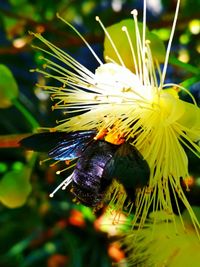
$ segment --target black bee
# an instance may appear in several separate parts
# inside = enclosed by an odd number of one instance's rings
[[[121,183],[126,191],[127,195],[131,198],[133,198],[133,194],[136,188],[145,186],[148,182],[150,172],[148,164],[143,158],[139,151],[127,142],[117,145],[107,142],[104,140],[95,140],[96,131],[91,130],[89,131],[79,131],[66,133],[64,132],[52,132],[34,134],[20,141],[20,144],[25,147],[34,151],[47,152],[50,157],[56,160],[64,161],[68,160],[77,159],[76,165],[72,174],[72,192],[81,203],[87,206],[94,207],[101,203],[104,195],[106,191],[114,179],[115,179]]]

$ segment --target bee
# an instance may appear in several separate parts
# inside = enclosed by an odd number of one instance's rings
[[[95,207],[102,203],[105,193],[115,178],[120,184],[122,184],[129,198],[133,199],[133,193],[136,188],[140,188],[147,185],[150,174],[149,166],[140,153],[133,145],[123,140],[116,144],[110,143],[103,138],[101,139],[96,138],[97,132],[93,130],[88,131],[64,132],[50,132],[34,134],[20,141],[20,144],[28,149],[41,152],[48,152],[49,157],[55,160],[65,161],[77,159],[75,167],[71,176],[72,186],[72,192],[79,201],[86,206]]]

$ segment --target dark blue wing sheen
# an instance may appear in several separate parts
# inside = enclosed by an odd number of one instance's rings
[[[88,131],[84,131],[68,132],[69,133],[63,132],[48,132],[35,134],[23,139],[20,141],[20,145],[30,150],[32,150],[40,152],[48,152],[49,156],[55,159],[56,160],[63,160],[74,159],[80,156],[81,151],[83,150],[96,134],[96,131],[92,130]]]
[[[72,132],[67,134],[67,138],[64,139],[58,142],[58,143],[54,148],[49,151],[48,155],[56,160],[61,160],[61,161],[74,159],[80,157],[82,153],[82,152],[93,138],[96,134],[96,131],[75,131],[77,132]]]

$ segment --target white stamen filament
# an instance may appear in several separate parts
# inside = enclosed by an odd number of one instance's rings
[[[125,67],[125,65],[120,55],[120,54],[117,49],[114,43],[107,30],[106,29],[98,16],[96,16],[96,21],[99,22],[100,25],[106,35],[110,42],[119,60],[121,64],[121,65]]]
[[[58,191],[61,187],[64,191],[68,185],[72,182],[73,173],[67,177],[63,182],[58,185],[55,189],[49,196],[52,198],[57,191]]]
[[[126,26],[123,26],[122,29],[122,31],[124,31],[127,37],[131,51],[134,65],[135,69],[136,76],[139,76],[138,65],[136,59],[135,53],[132,43],[129,33]]]
[[[144,81],[146,81],[146,73],[145,58],[146,42],[146,0],[144,0],[143,3],[143,24],[142,39],[142,57],[143,67]],[[148,71],[147,72],[148,74]]]
[[[165,78],[166,75],[168,62],[171,48],[172,42],[174,35],[176,25],[178,17],[180,2],[180,0],[177,0],[177,2],[175,14],[173,23],[171,32],[167,48],[165,59],[164,65],[162,73],[162,75],[160,83],[160,88],[162,88],[164,84]]]
[[[197,106],[197,103],[194,97],[190,92],[190,91],[185,88],[182,86],[178,84],[170,83],[166,83],[168,84],[164,84],[163,87],[163,88],[170,87],[174,87],[179,88],[189,95],[191,98],[195,106]]]
[[[34,46],[34,48],[35,48],[46,53],[47,54],[61,61],[73,69],[78,73],[80,73],[80,75],[85,76],[89,78],[93,78],[94,76],[94,74],[78,62],[67,54],[65,53],[61,50],[50,43],[39,34],[34,34],[34,36],[35,36],[47,45],[54,53],[52,53],[39,47]]]
[[[71,28],[83,41],[91,52],[96,59],[99,63],[101,65],[103,65],[103,63],[92,48],[82,35],[76,30],[76,28],[71,25],[71,24],[61,17],[60,16],[57,12],[57,17]]]
[[[144,82],[144,78],[142,68],[142,64],[143,66],[142,62],[143,52],[141,38],[139,30],[137,17],[138,13],[136,9],[134,9],[131,13],[133,16],[134,21],[135,25],[136,42],[137,51],[138,61],[139,77],[142,83]]]
[[[146,46],[148,58],[148,60],[147,64],[149,64],[149,66],[147,66],[148,71],[149,69],[149,74],[148,76],[150,77],[149,84],[150,85],[155,88],[156,88],[156,92],[158,95],[158,83],[156,75],[156,72],[153,59],[149,43],[148,39],[146,42]],[[159,69],[157,66],[157,70]]]

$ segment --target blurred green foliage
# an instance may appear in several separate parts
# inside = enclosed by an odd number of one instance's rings
[[[66,266],[75,267],[104,267],[111,266],[111,260],[108,251],[109,244],[107,234],[95,228],[95,218],[90,209],[73,203],[70,193],[60,192],[51,200],[48,195],[54,187],[65,175],[55,176],[56,167],[49,168],[48,163],[39,166],[39,161],[45,158],[45,155],[26,154],[21,148],[0,148],[0,221],[1,225],[0,234],[0,266],[7,267],[31,267],[35,266],[46,267],[62,267]],[[29,72],[29,70],[41,66],[41,53],[31,47],[32,43],[38,44],[28,32],[41,32],[49,40],[72,55],[92,71],[96,68],[97,64],[79,37],[56,18],[56,12],[75,26],[92,46],[100,57],[103,58],[103,33],[95,18],[96,14],[100,17],[106,27],[123,19],[130,18],[130,11],[136,7],[142,15],[142,1],[127,0],[99,1],[86,0],[82,1],[66,0],[55,1],[27,0],[5,0],[0,2],[0,135],[29,133],[35,131],[38,126],[53,127],[57,118],[62,118],[63,114],[57,111],[51,112],[51,99],[34,85],[39,82],[45,84],[46,82],[41,75]],[[168,69],[167,80],[180,83],[192,92],[198,104],[200,104],[200,63],[199,59],[200,47],[200,22],[199,18],[200,0],[184,0],[182,2],[170,60],[172,66]],[[173,17],[176,1],[163,1],[153,7],[149,7],[147,16],[149,29],[154,31],[165,43],[168,39]],[[200,204],[198,183],[196,182],[195,192],[194,196],[189,196],[196,206]],[[191,171],[198,182],[200,175],[195,162],[191,159]],[[186,94],[182,94],[182,98],[191,101]],[[13,144],[8,137],[8,146]]]
[[[0,67],[1,78],[0,83],[0,108],[6,108],[12,105],[12,101],[17,98],[18,94],[18,87],[16,82],[12,74],[12,73],[5,65],[1,64]],[[9,87],[9,91],[8,89]]]

